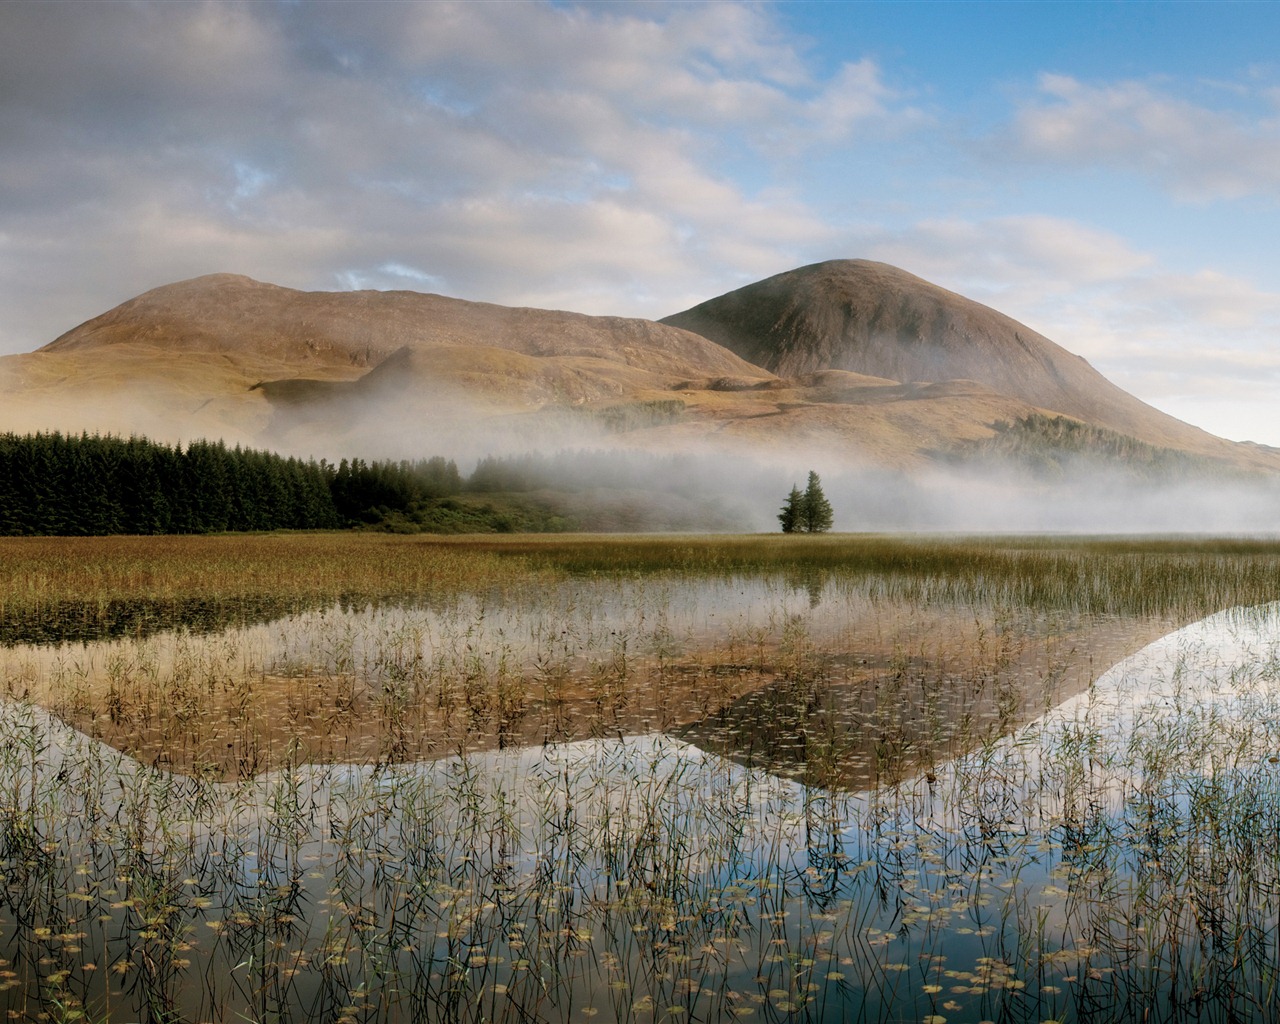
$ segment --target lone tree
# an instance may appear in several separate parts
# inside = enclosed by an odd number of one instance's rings
[[[806,489],[802,492],[794,485],[778,516],[783,533],[803,532],[816,533],[830,531],[834,518],[833,509],[823,492],[818,474],[810,470]]]

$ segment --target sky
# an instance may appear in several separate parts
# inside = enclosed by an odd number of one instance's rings
[[[299,289],[408,288],[475,300],[657,318],[775,273],[834,257],[883,260],[1003,311],[1078,354],[1143,401],[1226,437],[1280,444],[1280,5],[1269,3],[722,3],[36,2],[0,2],[0,353],[27,351],[148,288],[210,272],[232,272]]]

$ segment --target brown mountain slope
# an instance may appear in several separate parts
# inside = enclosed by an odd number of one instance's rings
[[[646,320],[494,305],[407,291],[303,292],[228,274],[214,274],[153,289],[69,331],[40,351],[64,354],[107,346],[161,344],[177,352],[215,353],[282,360],[300,369],[310,366],[331,369],[373,367],[402,347],[473,346],[510,350],[534,357],[594,358],[640,369],[650,374],[675,377],[716,374],[767,375],[702,336]]]
[[[835,368],[905,382],[969,379],[1032,405],[1137,437],[1149,443],[1232,460],[1249,456],[1237,446],[1156,410],[1111,383],[1084,360],[1008,316],[889,265],[863,260],[837,260],[807,266],[752,284],[663,319],[663,323],[694,331],[784,378]]]
[[[302,292],[232,275],[212,275],[153,289],[75,328],[35,353],[0,358],[0,430],[141,433],[169,442],[211,436],[305,455],[378,457],[455,456],[597,444],[662,451],[736,452],[792,464],[799,452],[828,464],[873,462],[901,469],[922,468],[993,438],[996,422],[1015,422],[1038,413],[1063,414],[1161,446],[1194,453],[1237,468],[1280,469],[1280,453],[1224,441],[1149,408],[1102,378],[1087,363],[1001,314],[882,264],[847,261],[802,268],[721,297],[662,322],[500,306],[413,292]]]
[[[133,432],[173,441],[212,435],[243,443],[282,444],[301,453],[329,454],[338,446],[369,439],[371,456],[421,451],[424,432],[447,426],[443,440],[466,436],[475,417],[524,413],[550,403],[569,406],[620,400],[666,390],[691,378],[736,377],[755,383],[773,376],[696,334],[644,320],[507,307],[412,292],[303,292],[221,273],[155,288],[77,327],[34,353],[0,359],[0,429]],[[356,420],[379,420],[362,432],[350,429]],[[538,438],[515,437],[509,443],[536,444]],[[368,375],[361,387],[345,388]]]

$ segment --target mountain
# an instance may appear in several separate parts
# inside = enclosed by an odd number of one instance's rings
[[[737,453],[762,461],[884,466],[899,471],[1018,453],[1065,438],[1116,461],[1141,450],[1144,466],[1204,465],[1232,470],[1280,470],[1280,452],[1222,440],[1146,406],[1102,377],[1082,359],[1002,314],[884,264],[849,259],[800,268],[710,300],[662,321],[501,306],[409,291],[303,292],[224,273],[155,288],[74,328],[35,352],[0,359],[0,429],[140,433],[172,442],[206,435],[315,456],[410,457],[436,453],[461,458],[497,452],[593,445],[661,452]],[[1058,416],[1087,425],[1094,433],[1052,427]],[[1036,466],[1054,462],[1032,451]],[[1009,433],[1009,424],[1037,424]],[[1193,460],[1166,458],[1166,449]]]
[[[59,353],[152,342],[172,349],[206,353],[246,353],[285,361],[296,366],[371,367],[401,348],[490,347],[537,357],[591,358],[638,368],[649,374],[682,376],[707,372],[759,374],[755,368],[698,335],[644,320],[501,306],[408,291],[302,292],[230,274],[214,274],[153,289],[63,334],[41,351]]]
[[[453,434],[473,432],[477,422],[552,406],[577,406],[667,394],[672,386],[702,376],[762,381],[773,376],[695,334],[646,320],[499,306],[413,292],[302,292],[228,274],[216,274],[155,288],[72,329],[38,351],[0,361],[0,429],[63,429],[145,433],[164,440],[212,434],[243,442],[281,442],[300,450],[374,444],[375,454],[391,453],[387,436],[407,433],[393,418],[445,411],[457,422],[432,425]],[[389,404],[381,410],[369,406],[371,396]],[[313,431],[317,417],[326,419],[321,436]],[[371,379],[347,389],[367,373]]]
[[[1238,447],[1148,406],[1110,382],[1083,359],[1002,313],[886,264],[863,260],[835,260],[799,268],[735,290],[663,319],[663,323],[695,332],[783,378],[828,370],[844,370],[900,381],[972,380],[1006,396],[1159,446],[1227,459],[1240,458]]]

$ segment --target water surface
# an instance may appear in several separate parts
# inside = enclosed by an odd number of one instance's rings
[[[1280,831],[1280,606],[1217,615],[1169,635],[1103,674],[1091,688],[1004,737],[896,783],[861,793],[823,788],[659,734],[613,736],[448,757],[417,764],[297,765],[232,784],[193,779],[143,765],[23,703],[5,705],[0,785],[5,960],[2,1003],[18,1020],[69,1005],[99,1020],[884,1020],[1265,1020],[1276,997]]]

